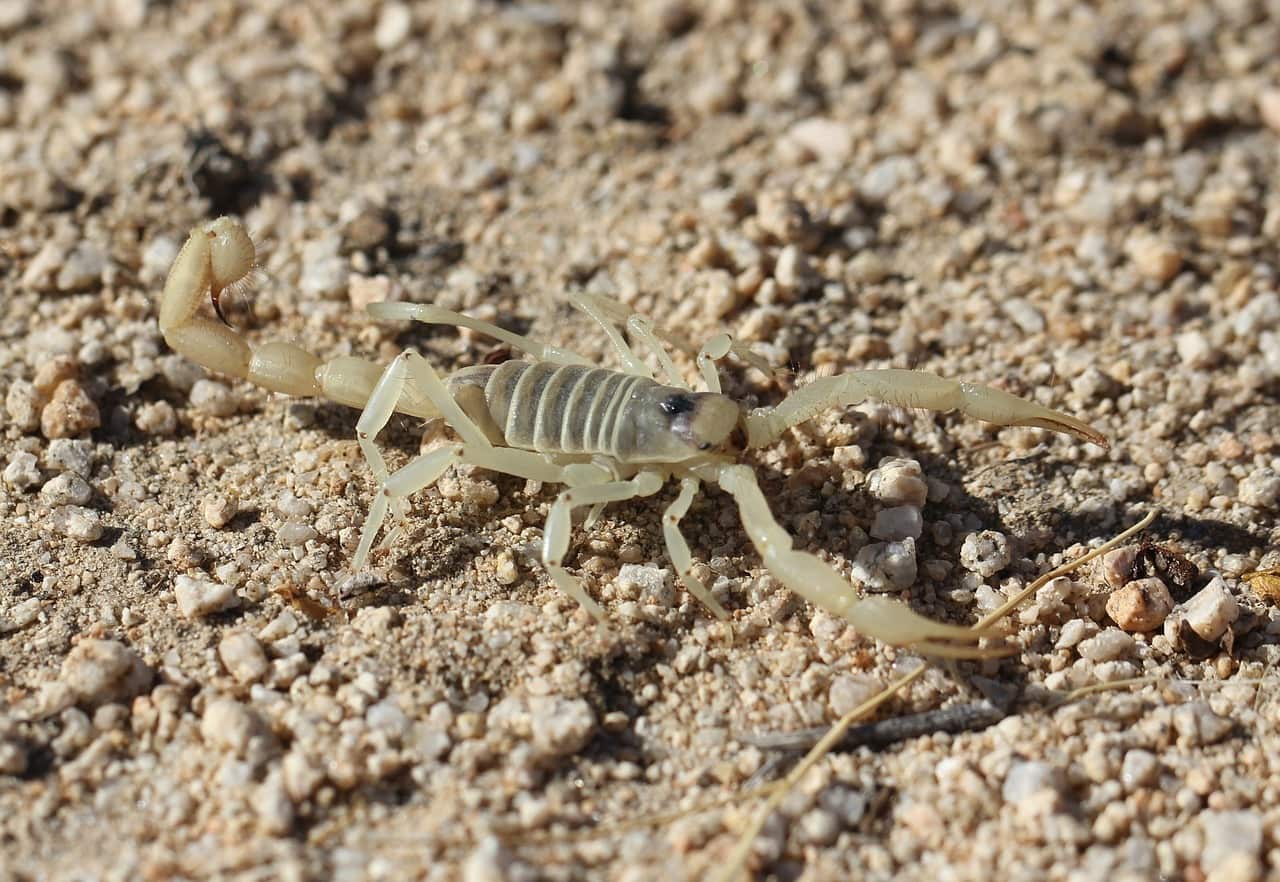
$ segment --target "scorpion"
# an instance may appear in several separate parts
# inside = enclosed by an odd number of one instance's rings
[[[621,370],[599,367],[575,352],[536,341],[466,315],[424,303],[382,302],[367,307],[372,318],[452,325],[489,335],[527,356],[495,365],[464,367],[442,378],[422,355],[408,348],[386,367],[349,355],[325,360],[290,342],[252,343],[223,321],[196,314],[207,297],[222,320],[219,296],[255,268],[256,248],[241,222],[225,216],[193,229],[168,272],[159,306],[159,328],[169,347],[206,368],[288,395],[320,397],[361,409],[355,436],[379,489],[366,516],[352,566],[363,570],[389,513],[403,520],[410,495],[433,484],[452,464],[466,464],[531,480],[566,485],[549,509],[540,558],[552,581],[602,623],[606,614],[564,566],[574,509],[590,506],[588,528],[606,504],[655,495],[670,479],[679,481],[679,493],[661,518],[665,544],[681,583],[720,620],[729,616],[694,571],[691,550],[678,525],[704,482],[717,485],[735,500],[744,529],[768,571],[786,587],[877,640],[937,656],[978,657],[989,653],[977,645],[990,631],[933,621],[892,597],[860,595],[838,571],[816,555],[793,547],[792,537],[774,517],[751,467],[739,461],[743,452],[764,447],[821,411],[875,399],[894,405],[963,414],[992,424],[1041,427],[1105,447],[1108,439],[1083,421],[995,388],[904,369],[861,370],[815,379],[773,406],[749,408],[722,393],[716,363],[731,353],[767,371],[767,361],[723,333],[697,348],[617,302],[585,294],[572,295],[569,301],[600,325],[621,361]],[[374,441],[396,411],[424,419],[444,418],[459,439],[421,454],[392,473]],[[694,391],[682,378],[664,344],[693,354],[706,390]],[[625,341],[615,321],[652,352],[664,375],[661,382]],[[383,540],[389,546],[399,533],[397,526]]]

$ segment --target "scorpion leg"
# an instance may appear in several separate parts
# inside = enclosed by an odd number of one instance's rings
[[[626,321],[627,329],[634,338],[643,342],[653,353],[658,360],[662,368],[666,384],[684,389],[689,388],[671,358],[665,347],[655,333],[653,320],[640,314],[631,314]]]
[[[725,620],[729,615],[706,586],[692,571],[692,555],[687,542],[679,529],[679,522],[687,512],[694,496],[700,487],[700,480],[692,475],[681,479],[681,492],[675,501],[668,507],[663,516],[663,531],[669,556],[675,566],[679,576],[686,589],[712,611],[718,619]]]
[[[586,593],[576,578],[562,567],[562,562],[570,541],[572,510],[579,506],[621,501],[651,495],[659,490],[664,482],[661,474],[655,471],[642,471],[631,479],[574,487],[560,493],[549,514],[545,528],[542,561],[557,586],[567,594],[573,597],[598,620],[604,620],[603,610]]]
[[[852,585],[833,568],[813,554],[793,549],[791,536],[774,518],[750,468],[740,465],[705,466],[708,475],[733,496],[739,508],[744,527],[770,573],[790,589],[820,607],[849,621],[862,634],[892,645],[907,646],[926,654],[962,658],[990,657],[993,653],[975,645],[986,633],[981,630],[936,622],[920,615],[899,601],[883,596],[859,597]]]
[[[746,415],[748,448],[762,447],[777,439],[788,429],[826,409],[847,406],[873,398],[894,405],[941,411],[955,410],[968,416],[997,425],[1033,426],[1068,434],[1103,447],[1109,447],[1108,439],[1097,430],[1080,420],[995,388],[947,379],[930,373],[897,369],[856,371],[818,379],[798,389],[775,407],[758,408]]]
[[[569,303],[584,313],[600,326],[618,355],[624,372],[632,375],[653,378],[653,373],[634,353],[612,322],[597,305],[595,301],[579,293],[569,295]]]
[[[516,334],[491,323],[433,305],[399,302],[383,302],[368,305],[367,312],[372,318],[383,320],[408,320],[426,324],[450,325],[467,328],[494,338],[538,360],[556,363],[595,366],[593,362],[578,354],[565,348],[539,342],[530,338]]]

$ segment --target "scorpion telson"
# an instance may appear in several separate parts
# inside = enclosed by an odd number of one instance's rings
[[[356,436],[379,488],[367,516],[353,564],[362,569],[388,514],[403,517],[409,495],[435,482],[453,463],[465,463],[530,479],[566,485],[549,510],[541,558],[553,582],[600,620],[605,613],[562,564],[569,545],[572,510],[655,494],[669,480],[679,480],[680,491],[663,516],[663,536],[681,582],[719,618],[728,615],[693,571],[692,554],[678,526],[703,481],[717,484],[735,499],[745,531],[770,572],[787,587],[871,637],[935,655],[971,658],[992,654],[978,645],[988,630],[938,623],[885,596],[861,597],[844,576],[814,554],[794,549],[790,535],[775,519],[751,469],[735,459],[739,450],[769,446],[790,428],[825,410],[873,398],[895,405],[961,413],[997,425],[1036,426],[1105,446],[1106,437],[1083,421],[996,389],[907,370],[861,370],[819,379],[796,390],[776,406],[748,410],[721,393],[715,362],[732,353],[758,368],[763,360],[723,334],[696,348],[611,300],[583,294],[570,295],[570,302],[598,322],[624,365],[621,370],[600,368],[570,350],[538,342],[468,316],[426,304],[380,303],[368,308],[372,317],[454,325],[484,333],[525,354],[529,359],[465,368],[442,379],[424,358],[410,349],[385,367],[351,356],[324,361],[290,342],[250,343],[233,329],[197,314],[203,299],[213,300],[253,269],[255,250],[242,224],[225,216],[193,230],[169,272],[159,306],[159,327],[171,348],[206,367],[286,394],[320,396],[362,409]],[[430,450],[391,473],[374,441],[394,412],[446,419],[460,440]],[[708,392],[692,392],[678,372],[663,342],[694,355]],[[624,340],[615,323],[622,323],[661,365],[661,383]]]

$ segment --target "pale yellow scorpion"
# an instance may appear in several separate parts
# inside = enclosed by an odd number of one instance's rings
[[[388,511],[402,515],[407,496],[434,483],[451,464],[464,463],[529,479],[566,485],[551,507],[544,533],[542,560],[554,583],[601,621],[605,613],[564,566],[574,508],[605,504],[654,494],[671,478],[680,480],[680,493],[664,513],[662,533],[681,582],[719,618],[728,615],[692,570],[692,554],[678,527],[702,482],[716,483],[734,498],[747,534],[771,574],[791,590],[881,641],[939,656],[983,655],[977,644],[986,632],[929,620],[891,597],[859,595],[845,578],[817,556],[794,548],[791,536],[773,516],[751,468],[737,461],[740,451],[763,447],[823,409],[847,406],[871,398],[895,405],[961,413],[995,424],[1040,427],[1106,446],[1104,435],[1082,421],[996,389],[909,370],[862,370],[814,380],[772,407],[748,409],[721,392],[715,361],[733,352],[759,367],[760,358],[722,334],[697,350],[697,363],[707,391],[691,391],[662,345],[677,339],[615,302],[579,294],[571,301],[600,324],[622,361],[621,371],[597,367],[575,352],[537,342],[460,313],[418,303],[379,303],[368,307],[371,317],[461,326],[491,335],[530,358],[464,368],[442,379],[422,355],[408,349],[386,367],[352,356],[324,361],[290,342],[251,343],[224,323],[196,314],[203,300],[213,301],[255,267],[255,247],[241,223],[225,216],[194,229],[172,265],[160,300],[159,325],[166,342],[176,351],[206,367],[288,395],[317,396],[362,409],[356,437],[380,487],[367,515],[353,565],[363,569]],[[423,418],[443,417],[461,440],[430,450],[391,473],[373,440],[396,411]],[[662,384],[625,341],[613,322],[624,321],[631,335],[651,349],[665,376]]]

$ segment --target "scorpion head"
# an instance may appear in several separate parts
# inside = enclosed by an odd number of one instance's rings
[[[742,414],[741,407],[732,399],[720,394],[703,392],[697,393],[669,387],[655,387],[635,412],[634,445],[627,459],[633,462],[677,463],[705,456],[729,452],[738,431]]]

